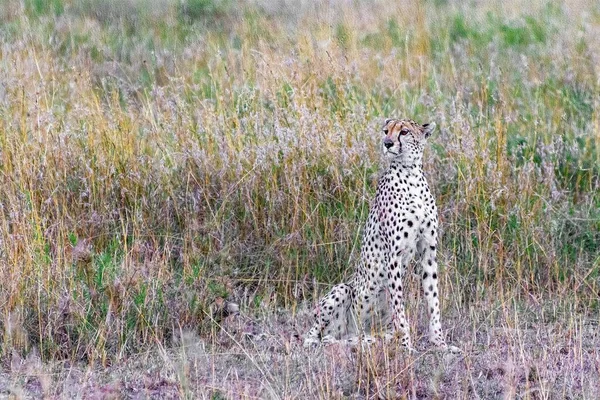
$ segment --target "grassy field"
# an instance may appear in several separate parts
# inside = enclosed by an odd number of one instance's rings
[[[584,0],[546,1],[399,1],[183,0],[3,0],[0,5],[0,397],[29,398],[369,398],[600,398],[600,5]],[[442,316],[449,342],[465,350],[459,358],[429,352],[424,342],[426,320],[417,280],[409,278],[408,313],[420,353],[413,355],[379,345],[363,350],[335,346],[304,350],[296,337],[311,325],[311,307],[330,286],[349,277],[359,252],[361,233],[380,166],[380,125],[385,117],[412,118],[422,123],[435,121],[439,128],[426,149],[425,169],[440,211],[442,237],[439,251]],[[229,300],[240,305],[240,315],[225,317],[223,309]]]

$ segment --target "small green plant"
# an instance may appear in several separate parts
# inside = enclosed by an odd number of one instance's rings
[[[64,11],[64,5],[63,0],[25,0],[24,3],[26,12],[30,15],[36,17],[44,16],[46,15],[57,16],[61,15]]]
[[[182,0],[180,7],[180,13],[186,18],[192,21],[200,20],[207,21],[224,16],[229,12],[232,6],[230,0]]]

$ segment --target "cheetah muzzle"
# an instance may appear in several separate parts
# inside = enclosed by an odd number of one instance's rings
[[[403,347],[413,350],[403,302],[403,278],[410,262],[415,259],[421,264],[423,293],[426,300],[429,316],[429,340],[434,346],[454,352],[459,350],[446,344],[441,326],[438,284],[438,270],[436,261],[438,220],[435,202],[423,173],[422,161],[425,142],[435,129],[435,123],[420,125],[411,120],[387,119],[383,127],[384,138],[382,144],[384,156],[391,162],[378,181],[375,199],[371,205],[368,219],[364,230],[360,258],[355,272],[347,283],[337,284],[319,303],[315,310],[315,323],[305,336],[305,346],[314,343],[328,343],[342,339],[352,343],[359,337],[368,342],[373,339],[371,334],[383,331],[386,338],[399,338]]]

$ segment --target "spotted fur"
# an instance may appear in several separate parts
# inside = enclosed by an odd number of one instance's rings
[[[305,337],[305,344],[333,341],[383,330],[394,336],[399,336],[402,345],[413,350],[403,302],[403,279],[409,263],[415,256],[421,265],[422,285],[429,312],[429,338],[432,345],[446,348],[440,320],[438,281],[438,270],[436,261],[438,220],[435,202],[423,173],[422,164],[423,151],[426,140],[435,129],[435,123],[420,125],[411,120],[387,119],[384,124],[383,152],[390,162],[388,167],[380,178],[364,232],[360,258],[356,272],[348,283],[336,285],[319,303],[315,311],[315,323]]]

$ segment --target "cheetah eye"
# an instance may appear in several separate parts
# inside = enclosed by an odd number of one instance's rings
[[[384,134],[386,134],[387,135],[389,131],[386,127],[385,129],[383,129]]]
[[[410,132],[406,129],[404,129],[400,131],[400,134],[402,135],[406,135]]]

